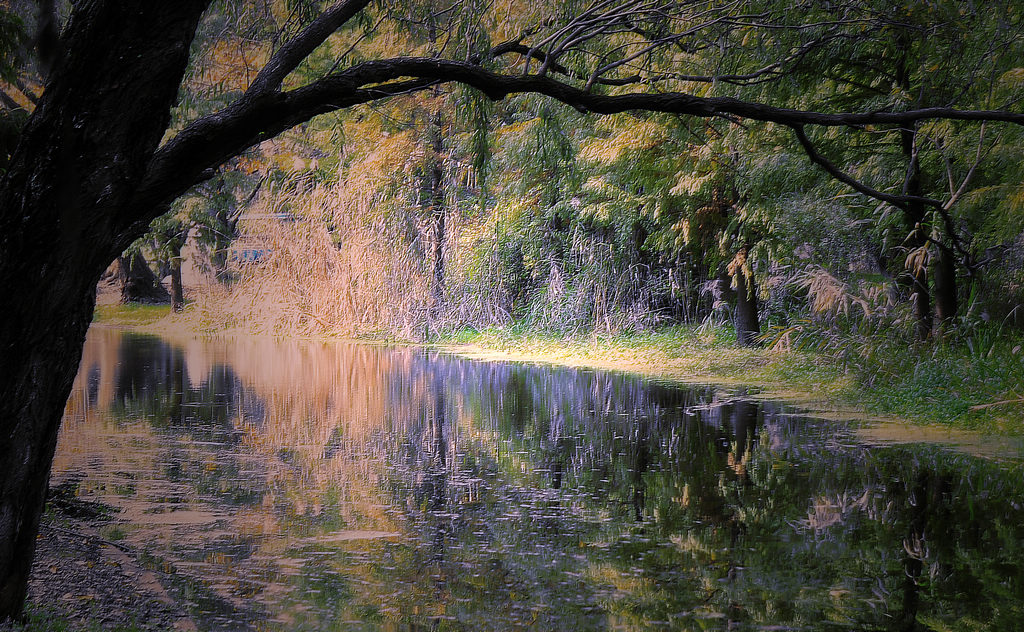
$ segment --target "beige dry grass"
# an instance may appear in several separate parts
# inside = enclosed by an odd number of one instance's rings
[[[306,336],[328,334],[352,336],[387,331],[413,340],[431,301],[429,272],[422,255],[421,231],[400,225],[406,220],[374,207],[371,200],[339,186],[300,190],[294,186],[269,191],[240,224],[241,232],[236,248],[260,254],[257,261],[232,263],[237,281],[228,288],[211,288],[195,302],[195,320],[213,329],[237,327],[261,334]]]

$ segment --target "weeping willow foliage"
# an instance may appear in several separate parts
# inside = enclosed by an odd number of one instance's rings
[[[236,315],[275,330],[382,331],[415,337],[442,329],[519,323],[563,332],[622,331],[724,315],[742,276],[776,339],[815,327],[840,329],[869,321],[905,332],[914,325],[904,309],[913,296],[907,272],[931,273],[942,255],[954,252],[962,316],[1010,312],[1024,297],[1023,243],[1022,134],[1017,127],[942,121],[899,127],[808,129],[811,142],[839,170],[880,191],[901,193],[916,169],[918,194],[950,202],[944,213],[931,209],[922,217],[855,192],[810,162],[788,128],[729,119],[698,120],[651,113],[587,116],[537,96],[519,95],[494,103],[469,88],[444,86],[325,116],[248,157],[271,181],[252,213],[285,208],[292,221],[242,223],[242,243],[267,255],[238,267],[232,293]],[[679,90],[702,96],[728,96],[825,111],[895,110],[958,103],[986,109],[1021,98],[1024,72],[1019,66],[1021,9],[1009,0],[983,12],[957,2],[785,4],[759,0],[737,4],[695,3],[669,21],[638,9],[629,28],[611,29],[559,58],[560,70],[596,92]],[[466,59],[503,41],[524,36],[550,51],[563,27],[594,4],[569,0],[493,4],[468,0],[444,9],[419,0],[374,8],[329,38],[288,80],[290,88],[317,79],[339,66],[394,53]],[[201,28],[227,34],[195,58],[189,94],[199,103],[244,86],[243,72],[273,49],[264,38],[274,27],[293,33],[315,12],[316,2],[268,2],[245,9],[264,15],[260,32],[235,32],[226,7]],[[509,56],[482,61],[501,72],[522,72],[542,62]],[[601,85],[595,69],[612,78],[635,78],[628,86]],[[690,29],[684,45],[650,45]],[[179,113],[184,121],[196,110],[187,94]],[[884,309],[861,295],[866,290],[886,300]],[[254,308],[261,293],[273,308]]]

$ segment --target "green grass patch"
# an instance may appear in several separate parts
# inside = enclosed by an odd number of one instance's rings
[[[126,304],[108,304],[96,305],[92,322],[106,325],[127,326],[143,326],[151,324],[163,318],[171,313],[171,306],[167,304],[153,304],[130,303]]]
[[[897,343],[879,344],[882,348],[873,352],[867,361],[856,364],[854,370],[859,378],[864,405],[870,410],[932,420],[960,427],[996,433],[1024,435],[1024,335],[1018,332],[1004,333],[994,329],[985,328],[929,344],[911,345]]]
[[[106,525],[100,528],[99,533],[101,538],[112,542],[116,542],[124,539],[128,535],[122,525],[115,525]]]
[[[60,613],[57,609],[50,607],[43,607],[28,603],[25,609],[25,621],[21,623],[9,622],[0,622],[0,632],[115,632],[141,632],[147,628],[137,625],[121,625],[113,627],[108,627],[103,623],[98,614],[95,620],[83,622],[77,620],[73,621]]]
[[[651,331],[570,337],[547,331],[527,331],[516,329],[489,329],[475,332],[463,331],[437,338],[434,343],[441,345],[471,345],[482,349],[485,357],[492,352],[520,359],[636,372],[658,378],[710,382],[784,393],[794,399],[806,399],[808,395],[824,391],[836,393],[849,389],[849,380],[826,358],[803,352],[780,353],[758,348],[736,347],[734,333],[728,327],[703,325],[697,326],[679,325]]]

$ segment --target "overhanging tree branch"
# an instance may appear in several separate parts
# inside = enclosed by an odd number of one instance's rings
[[[248,89],[247,94],[259,94],[280,89],[282,81],[289,74],[334,32],[369,4],[369,0],[345,0],[328,9],[300,33],[281,48],[258,74]]]
[[[910,204],[917,203],[939,208],[943,204],[938,200],[924,197],[908,195],[894,195],[883,192],[868,186],[843,171],[817,151],[807,136],[803,125],[790,125],[794,132],[802,148],[810,160],[820,167],[835,179],[849,186],[858,192],[873,198],[890,204],[902,210],[907,211]]]
[[[767,104],[727,97],[701,97],[679,92],[608,95],[596,94],[546,76],[530,75],[513,76],[498,74],[471,63],[437,59],[408,57],[366,62],[299,89],[327,94],[333,92],[335,84],[355,82],[360,85],[389,81],[405,77],[414,77],[449,82],[457,81],[478,89],[492,99],[499,100],[516,93],[539,93],[556,99],[585,112],[611,114],[634,110],[671,113],[702,117],[716,117],[727,115],[790,126],[805,125],[860,128],[869,125],[905,126],[918,121],[944,119],[948,120],[1005,122],[1024,125],[1024,114],[1002,110],[962,110],[946,107],[923,108],[901,111],[884,111],[827,113],[776,107]]]
[[[956,201],[955,197],[946,203],[936,199],[910,195],[895,195],[886,193],[868,186],[843,171],[817,151],[801,125],[790,125],[794,132],[802,148],[808,157],[835,179],[847,185],[862,194],[897,207],[906,213],[910,213],[910,205],[915,203],[928,206],[936,210],[942,219],[945,231],[952,243],[952,248],[943,242],[934,241],[939,247],[959,254],[965,262],[970,260],[970,254],[958,236],[954,223],[948,211]]]
[[[288,92],[254,88],[225,109],[194,121],[154,155],[126,222],[131,223],[150,220],[148,211],[139,215],[138,209],[156,206],[202,180],[204,172],[245,149],[318,115],[423,88],[439,82],[460,82],[477,89],[495,101],[516,93],[536,93],[546,95],[585,112],[611,114],[634,110],[661,112],[708,118],[726,116],[781,124],[792,128],[809,156],[833,176],[864,194],[902,208],[914,200],[946,213],[940,200],[893,195],[872,189],[841,172],[816,151],[802,130],[805,125],[860,128],[867,125],[908,125],[925,120],[996,121],[1024,125],[1024,114],[998,110],[959,110],[952,108],[926,108],[894,112],[887,111],[826,113],[785,108],[727,97],[700,97],[680,92],[601,95],[546,76],[497,74],[474,63],[431,58],[400,57],[361,63]],[[265,87],[288,66],[283,61],[274,73],[262,74]],[[306,46],[312,45],[313,37],[306,40]],[[353,5],[342,3],[351,11]]]

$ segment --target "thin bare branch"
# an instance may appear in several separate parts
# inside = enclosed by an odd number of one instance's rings
[[[0,88],[0,103],[5,109],[10,110],[14,110],[25,109],[24,107],[15,101],[12,97],[8,95],[6,91]]]
[[[935,240],[936,245],[952,254],[958,254],[967,262],[970,258],[970,254],[959,237],[953,221],[948,211],[952,204],[947,205],[939,200],[921,196],[889,194],[870,187],[843,171],[817,151],[807,136],[803,125],[789,125],[793,130],[801,146],[808,157],[835,179],[862,194],[894,206],[908,213],[912,205],[919,204],[933,208],[940,215],[946,234],[952,242],[952,246]]]
[[[955,192],[951,192],[950,198],[944,206],[945,211],[951,209],[953,206],[965,192],[984,156],[984,141],[986,129],[986,123],[982,123],[979,134],[979,139],[974,162],[969,169],[959,187]]]
[[[249,87],[247,94],[257,94],[279,90],[285,77],[293,71],[308,55],[325,41],[328,37],[369,4],[369,0],[345,0],[333,6],[322,14],[298,35],[279,49],[257,76]]]
[[[19,91],[34,105],[38,105],[39,95],[28,84],[23,77],[17,77],[15,80],[15,84]]]

